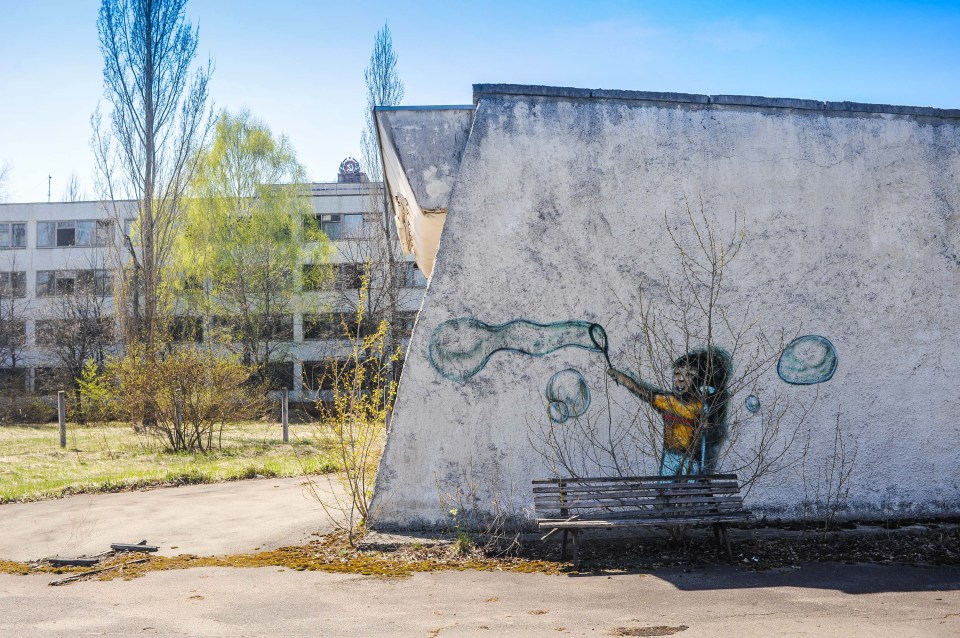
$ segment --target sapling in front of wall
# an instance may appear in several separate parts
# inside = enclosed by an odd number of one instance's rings
[[[317,404],[321,417],[318,427],[321,438],[330,442],[338,462],[337,478],[344,494],[334,491],[331,498],[321,497],[315,484],[311,484],[311,489],[335,526],[348,532],[350,543],[354,543],[356,533],[366,521],[373,492],[375,478],[385,441],[387,416],[392,408],[396,394],[397,382],[391,378],[392,367],[399,358],[399,350],[387,351],[388,325],[385,320],[374,326],[367,320],[365,300],[370,283],[369,275],[363,275],[354,315],[340,327],[346,348],[337,355],[325,358],[325,369],[319,380]]]

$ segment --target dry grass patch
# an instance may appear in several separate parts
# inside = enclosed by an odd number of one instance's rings
[[[291,425],[290,443],[282,443],[281,425],[274,423],[250,422],[231,425],[223,432],[222,447],[206,454],[165,452],[156,439],[135,432],[130,425],[112,424],[68,427],[67,449],[60,449],[57,425],[0,426],[0,503],[55,498],[75,493],[129,490],[151,486],[216,482],[260,476],[279,477],[330,472],[338,469],[330,442],[319,439],[317,429],[311,425]]]

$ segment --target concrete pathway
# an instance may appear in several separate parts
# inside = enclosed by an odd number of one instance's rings
[[[667,569],[648,574],[556,576],[504,573],[438,572],[397,579],[293,571],[283,568],[207,568],[151,573],[134,581],[87,581],[59,587],[47,586],[56,575],[0,576],[0,636],[156,635],[169,636],[546,636],[675,635],[685,638],[701,636],[960,636],[960,569],[867,565],[811,564],[796,568],[751,572],[735,565],[691,570]],[[116,494],[86,495],[51,501],[0,506],[0,558],[25,560],[54,555],[73,556],[104,551],[111,542],[146,539],[167,554],[229,554],[303,543],[333,527],[301,479],[267,479]],[[330,499],[335,488],[322,476],[317,482],[323,499]]]
[[[654,636],[672,630],[680,638],[731,636],[901,637],[906,636],[955,637],[960,635],[960,570],[890,566],[821,564],[758,573],[731,566],[689,571],[677,569],[648,574],[585,576],[463,572],[426,573],[398,579],[294,571],[278,568],[210,568],[152,573],[131,581],[90,581],[49,588],[50,575],[18,576],[0,575],[0,636],[110,636],[414,636],[446,638],[460,636]]]
[[[110,494],[90,494],[40,502],[0,505],[0,558],[21,561],[54,556],[73,557],[107,551],[112,542],[135,543],[143,539],[160,547],[160,554],[222,555],[272,549],[282,546],[307,543],[316,534],[333,530],[332,523],[310,491],[307,477],[277,479],[261,479]],[[322,498],[329,500],[338,484],[323,476],[311,478]]]

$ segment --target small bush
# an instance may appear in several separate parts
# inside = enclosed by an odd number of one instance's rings
[[[53,422],[57,420],[57,412],[56,405],[49,402],[38,396],[22,394],[16,395],[5,393],[0,396],[0,424],[43,423]]]
[[[109,360],[105,367],[104,378],[93,384],[98,392],[100,388],[108,388],[109,406],[128,421],[164,442],[170,451],[193,451],[206,452],[221,447],[223,429],[228,422],[257,417],[265,410],[266,390],[262,386],[249,383],[253,370],[231,356],[224,356],[204,347],[186,347],[161,356],[149,357],[135,351],[121,358]]]

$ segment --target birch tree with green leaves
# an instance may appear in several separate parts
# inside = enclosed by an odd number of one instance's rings
[[[244,364],[253,367],[260,380],[266,380],[269,363],[287,359],[286,344],[293,339],[293,317],[307,301],[299,294],[304,276],[329,277],[330,244],[326,237],[303,219],[312,217],[312,204],[303,169],[287,136],[274,136],[268,127],[245,110],[235,115],[224,112],[219,116],[211,142],[200,152],[174,254],[177,275],[174,284],[179,305],[178,314],[202,318],[208,342],[222,344],[241,356]],[[303,264],[318,264],[322,267],[304,269]],[[322,282],[313,281],[309,287],[317,288]]]

